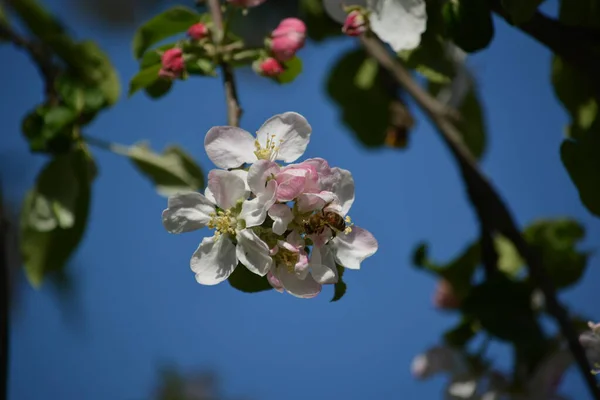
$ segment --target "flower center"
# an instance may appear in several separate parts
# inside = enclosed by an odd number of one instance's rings
[[[237,225],[237,220],[232,214],[230,209],[225,211],[219,211],[216,213],[211,213],[210,216],[211,218],[208,224],[208,228],[217,230],[216,231],[214,236],[218,237],[222,234],[230,234],[235,235],[235,229]]]
[[[347,234],[351,233],[352,231],[352,226],[354,225],[351,220],[350,216],[346,216],[345,219],[346,224],[346,228],[344,229],[344,233]]]
[[[295,273],[295,265],[297,264],[299,256],[297,252],[293,252],[287,249],[283,248],[279,248],[279,250],[275,256],[276,265],[285,267],[289,273]]]
[[[275,135],[271,135],[271,137],[267,139],[266,145],[263,149],[258,140],[254,141],[255,149],[254,153],[259,160],[269,160],[273,161],[276,157],[279,150],[279,146],[277,144],[275,139]],[[280,144],[284,141],[280,139],[279,144]]]

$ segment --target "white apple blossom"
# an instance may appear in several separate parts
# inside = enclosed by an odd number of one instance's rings
[[[291,112],[287,112],[270,117],[257,131],[256,138],[244,129],[230,126],[219,126],[211,128],[206,135],[204,144],[208,156],[215,165],[221,168],[236,168],[246,163],[251,164],[259,160],[268,160],[273,161],[278,160],[288,163],[297,160],[304,152],[308,144],[312,128],[301,114]]]
[[[213,237],[205,237],[192,257],[190,263],[191,268],[195,273],[197,282],[206,285],[215,285],[227,279],[237,266],[239,261],[251,271],[261,276],[266,275],[272,266],[272,261],[267,244],[251,229],[246,227],[244,218],[251,218],[250,212],[244,212],[244,205],[249,194],[241,174],[223,170],[212,170],[209,174],[208,187],[204,195],[194,192],[175,194],[168,199],[168,208],[163,211],[162,218],[163,224],[167,231],[175,234],[188,232],[207,227],[215,230]],[[261,207],[255,207],[253,211]],[[264,211],[263,221],[266,215]]]

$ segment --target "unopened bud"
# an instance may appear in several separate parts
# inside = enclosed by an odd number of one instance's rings
[[[202,23],[197,23],[193,25],[188,29],[187,34],[192,40],[200,40],[208,36],[209,32],[209,31],[206,25]]]
[[[434,295],[433,302],[435,306],[440,309],[444,309],[448,310],[452,309],[456,309],[460,307],[460,299],[456,294],[454,289],[450,282],[442,278],[438,283]]]
[[[342,29],[343,33],[349,36],[358,36],[362,34],[367,31],[368,27],[368,22],[363,12],[355,10],[350,12],[347,16]]]
[[[257,73],[264,76],[275,77],[279,75],[285,71],[281,63],[274,58],[270,57],[260,61],[255,64],[254,68]]]
[[[161,57],[162,67],[159,72],[159,76],[166,78],[174,79],[181,77],[185,69],[185,64],[182,50],[179,48],[172,48],[165,51]]]
[[[276,29],[271,34],[272,39],[270,47],[274,57],[280,61],[287,61],[294,57],[295,53],[304,46],[306,34],[306,26],[303,21],[296,18],[287,18],[282,20]]]

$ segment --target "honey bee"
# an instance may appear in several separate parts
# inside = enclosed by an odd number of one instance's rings
[[[335,237],[336,232],[343,232],[346,228],[346,223],[343,217],[338,213],[331,211],[325,211],[321,210],[321,212],[311,215],[308,219],[304,220],[304,227],[306,234],[318,234],[322,233],[325,227],[331,228]]]

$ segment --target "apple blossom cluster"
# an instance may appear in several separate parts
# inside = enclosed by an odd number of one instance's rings
[[[209,158],[219,168],[209,171],[207,187],[203,194],[195,192],[179,193],[168,198],[168,207],[162,214],[163,225],[170,233],[184,233],[207,227],[214,232],[212,236],[204,238],[193,255],[190,264],[198,283],[205,285],[215,285],[227,279],[236,268],[246,268],[253,273],[266,278],[273,288],[280,292],[285,291],[299,298],[312,298],[319,294],[324,284],[335,284],[338,280],[338,266],[359,270],[362,261],[377,251],[378,243],[370,232],[352,224],[348,213],[355,199],[355,189],[352,174],[347,170],[331,166],[322,158],[309,159],[291,165],[305,152],[313,129],[302,115],[292,112],[287,112],[272,117],[265,122],[254,136],[241,128],[230,126],[213,127],[207,132],[204,144]]]

